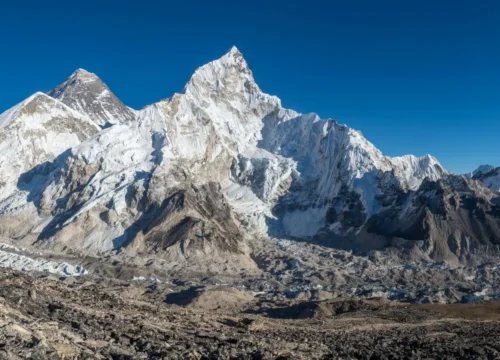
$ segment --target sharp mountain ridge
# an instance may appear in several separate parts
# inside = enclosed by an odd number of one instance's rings
[[[96,75],[80,69],[48,94],[38,93],[0,115],[0,235],[31,244],[63,251],[80,251],[95,254],[119,252],[132,256],[156,256],[173,269],[191,266],[200,271],[258,271],[250,253],[252,241],[262,237],[277,237],[316,242],[328,246],[366,250],[392,246],[414,258],[443,260],[453,262],[480,262],[494,255],[500,240],[500,211],[498,205],[498,186],[488,173],[478,172],[471,177],[451,174],[432,155],[391,157],[385,156],[358,131],[330,119],[324,120],[313,114],[302,114],[282,107],[280,99],[262,92],[241,52],[234,46],[226,55],[197,69],[181,93],[137,111],[125,106]]]

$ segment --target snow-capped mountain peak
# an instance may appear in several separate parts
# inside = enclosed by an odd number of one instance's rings
[[[184,90],[185,93],[196,93],[203,89],[207,91],[212,91],[216,92],[220,91],[235,92],[241,91],[245,87],[250,91],[260,92],[260,90],[255,82],[253,75],[248,65],[241,52],[235,46],[231,50],[220,58],[198,68],[195,72],[186,86]]]
[[[98,76],[96,74],[89,72],[85,69],[79,68],[67,79],[71,81],[75,80],[79,80],[85,82],[95,81],[99,80]]]
[[[495,169],[495,167],[491,165],[487,164],[483,165],[481,165],[475,170],[471,173],[471,177],[476,175],[480,173],[485,174]]]
[[[495,192],[500,192],[500,167],[496,167],[491,165],[481,165],[475,170],[471,173],[467,175],[468,177],[481,182],[485,186],[491,190]]]
[[[493,225],[495,213],[490,199],[495,195],[476,181],[452,177],[432,155],[387,157],[358,131],[333,120],[321,120],[317,114],[302,114],[283,108],[279,98],[262,92],[241,52],[234,46],[222,57],[198,68],[187,83],[183,92],[138,111],[126,107],[96,75],[80,69],[47,95],[37,94],[0,116],[0,184],[5,183],[0,199],[0,225],[9,223],[9,231],[36,237],[40,240],[51,239],[57,244],[101,251],[118,249],[132,243],[142,251],[166,252],[170,261],[208,261],[232,259],[242,266],[248,261],[242,239],[266,235],[330,241],[341,239],[345,245],[354,240],[367,247],[387,244],[393,237],[426,241],[429,255],[433,250],[434,242],[439,241],[439,256],[449,256],[451,236],[465,240],[488,232],[476,233],[476,213],[461,208],[472,204],[460,196],[479,197]],[[459,226],[461,233],[453,233],[455,224],[441,224],[452,218],[458,222],[471,220]]]
[[[63,103],[44,93],[40,92],[36,92],[28,98],[1,114],[0,115],[0,128],[6,127],[15,121],[20,119],[24,121],[24,119],[33,116],[39,121],[43,121],[45,116],[55,116],[58,114],[62,113],[70,115],[75,118],[82,119],[89,124],[95,125],[88,117],[72,109]],[[31,122],[25,123],[24,126],[33,127],[37,126],[38,122],[34,123],[32,120]]]
[[[236,46],[232,46],[229,52],[229,54],[239,54],[237,53],[241,54],[237,47]]]
[[[90,117],[95,123],[102,127],[106,126],[106,124],[128,123],[134,120],[136,115],[134,111],[123,104],[100,79],[98,76],[83,69],[77,69],[71,76],[60,85],[47,94],[61,101],[75,110]]]
[[[218,134],[227,147],[232,148],[236,147],[238,152],[250,146],[255,145],[261,136],[260,132],[263,126],[263,118],[269,114],[281,110],[281,102],[277,97],[264,94],[255,82],[252,72],[242,54],[235,47],[220,58],[198,68],[188,82],[179,98],[178,110],[206,122],[210,118],[210,124],[215,127]],[[176,126],[189,119],[177,119]]]
[[[33,101],[38,97],[48,96],[40,92],[36,92],[36,93],[32,95],[23,101],[9,109],[4,112],[5,113],[0,114],[0,128],[8,125],[20,115],[20,111],[25,108],[25,106]]]

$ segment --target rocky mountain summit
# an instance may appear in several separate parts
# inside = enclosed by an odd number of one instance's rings
[[[117,123],[127,123],[135,119],[135,111],[125,106],[96,75],[87,71],[82,69],[78,69],[63,83],[48,93],[52,97],[60,101],[79,112],[86,115],[91,118],[94,122],[103,127]]]
[[[272,237],[308,241],[331,247],[365,251],[393,246],[411,259],[440,260],[456,263],[481,263],[497,256],[500,239],[500,209],[498,189],[479,172],[471,178],[448,173],[431,155],[386,157],[358,131],[329,119],[323,120],[314,114],[301,114],[282,107],[279,99],[261,91],[240,51],[233,47],[226,55],[197,69],[181,93],[137,111],[126,107],[95,74],[79,69],[48,95],[37,93],[0,116],[0,235],[27,244],[63,251],[77,251],[94,254],[121,253],[129,257],[154,256],[170,269],[189,268],[203,272],[257,272],[260,268],[251,253],[254,239]]]

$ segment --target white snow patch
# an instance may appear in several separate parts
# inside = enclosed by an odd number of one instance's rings
[[[65,262],[55,262],[44,259],[37,259],[11,252],[0,250],[0,267],[5,268],[10,268],[19,271],[39,271],[43,272],[45,271],[63,276],[79,276],[88,274],[88,270],[79,265],[72,265]]]

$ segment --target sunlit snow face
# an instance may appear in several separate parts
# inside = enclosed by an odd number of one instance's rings
[[[187,84],[183,92],[138,111],[131,110],[119,101],[96,75],[79,69],[65,82],[49,93],[54,98],[39,108],[29,109],[33,114],[31,124],[52,124],[46,137],[41,136],[34,153],[52,153],[51,159],[38,159],[29,169],[66,153],[64,161],[57,161],[49,171],[36,173],[37,186],[25,188],[11,209],[18,211],[28,199],[43,199],[32,203],[40,217],[65,214],[54,220],[40,221],[55,227],[55,237],[72,227],[67,236],[77,233],[83,245],[106,251],[125,244],[124,233],[152,208],[162,206],[171,190],[215,181],[235,214],[233,218],[241,220],[245,228],[263,234],[269,233],[269,222],[279,223],[280,230],[291,236],[311,238],[321,231],[330,231],[337,234],[355,233],[361,229],[366,219],[384,207],[380,202],[380,195],[389,190],[407,191],[417,189],[425,178],[438,179],[446,173],[434,158],[407,156],[394,158],[386,157],[357,131],[331,120],[322,120],[315,114],[302,114],[282,108],[280,100],[261,91],[241,53],[234,47],[227,55],[198,69]],[[59,115],[70,112],[75,121],[53,122],[42,120],[45,112]],[[14,118],[15,109],[0,116],[0,129]],[[17,179],[20,174],[10,171],[16,175],[6,181],[14,193],[19,190]],[[71,134],[63,127],[65,123],[73,125]],[[91,130],[80,131],[84,123]],[[203,215],[208,221],[214,215]]]

